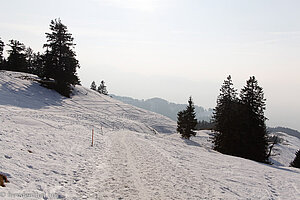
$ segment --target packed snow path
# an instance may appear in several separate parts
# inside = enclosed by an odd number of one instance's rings
[[[84,160],[80,163],[75,178],[79,183],[75,192],[77,198],[86,199],[243,199],[247,198],[254,199],[300,199],[299,187],[300,171],[274,167],[239,158],[222,155],[212,151],[207,147],[198,145],[204,136],[194,138],[197,142],[181,140],[177,135],[150,135],[128,131],[116,131],[114,132],[108,132],[103,135],[101,140],[106,142],[97,144],[93,147],[88,147],[88,152],[93,151],[96,155],[90,156],[89,161]]]

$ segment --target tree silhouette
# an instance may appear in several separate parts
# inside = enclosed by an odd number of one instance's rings
[[[3,53],[5,44],[4,43],[1,39],[0,37],[0,69],[4,69],[4,60]]]
[[[27,72],[27,65],[25,53],[25,45],[22,43],[16,40],[10,40],[8,46],[12,49],[8,50],[8,52],[9,55],[7,59],[6,68],[8,70],[22,72]]]
[[[102,80],[100,85],[99,85],[98,89],[97,89],[100,94],[108,95],[108,92],[105,85],[105,82]]]
[[[239,106],[238,102],[236,89],[233,86],[232,80],[230,74],[221,87],[220,92],[221,92],[217,99],[217,105],[214,110],[213,119],[213,123],[215,124],[213,141],[214,149],[222,153],[233,155],[235,150],[232,147],[232,137],[235,132],[235,128],[234,124],[236,121],[236,109],[237,111]]]
[[[247,142],[243,146],[245,150],[245,157],[254,160],[262,162],[267,162],[268,148],[267,135],[267,131],[265,122],[267,118],[264,116],[264,112],[266,104],[262,87],[259,86],[257,81],[253,75],[247,82],[245,87],[241,91],[240,96],[242,105],[245,105],[246,109],[245,115],[247,119],[244,124],[244,130],[247,134],[247,138],[248,138]]]
[[[90,89],[97,91],[95,90],[97,90],[97,86],[94,80],[91,84]]]
[[[31,65],[29,69],[31,73],[32,73],[39,76],[40,77],[42,77],[43,73],[43,55],[41,55],[38,51],[37,53],[33,53],[32,58]]]
[[[197,125],[197,121],[196,117],[195,108],[191,96],[188,101],[188,104],[185,110],[181,111],[178,112],[177,128],[177,132],[178,132],[181,134],[182,138],[189,139],[190,139],[191,136],[196,136],[195,127]]]
[[[267,150],[268,146],[266,129],[264,112],[265,106],[265,101],[262,88],[259,86],[255,77],[250,77],[245,87],[241,91],[239,100],[237,97],[237,93],[233,86],[230,75],[228,76],[221,88],[221,94],[218,96],[217,105],[214,111],[213,121],[215,124],[213,141],[214,145],[214,149],[222,153],[241,157],[261,162],[267,162],[268,157]]]
[[[47,43],[43,45],[46,50],[44,58],[44,68],[42,76],[47,79],[51,78],[55,80],[55,89],[60,93],[65,96],[69,97],[71,92],[71,85],[81,84],[75,70],[80,67],[78,60],[75,58],[76,54],[73,49],[75,45],[73,42],[72,34],[68,33],[67,27],[62,23],[60,19],[56,19],[51,21],[50,26],[51,33],[46,33]]]

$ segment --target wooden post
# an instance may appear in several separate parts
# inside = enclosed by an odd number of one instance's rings
[[[93,146],[93,139],[94,133],[94,129],[92,129],[92,142],[91,146]]]

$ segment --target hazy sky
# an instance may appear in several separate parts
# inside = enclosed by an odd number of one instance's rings
[[[185,103],[191,94],[195,103],[207,108],[215,106],[220,87],[227,75],[231,74],[236,88],[240,90],[244,85],[249,76],[255,75],[264,90],[267,101],[266,115],[269,119],[268,125],[275,126],[280,125],[300,129],[300,82],[299,78],[300,72],[300,0],[139,0],[53,0],[49,1],[37,0],[0,0],[1,9],[0,16],[0,36],[6,44],[11,39],[16,39],[37,51],[43,51],[42,46],[46,41],[45,32],[49,31],[50,20],[57,18],[61,19],[75,39],[77,57],[81,66],[79,75],[83,85],[88,87],[94,79],[98,85],[101,80],[105,80],[109,93],[143,99],[154,97],[160,97],[178,103]]]

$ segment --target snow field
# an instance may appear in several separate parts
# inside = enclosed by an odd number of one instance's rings
[[[64,98],[53,91],[40,87],[38,83],[32,81],[37,77],[26,74],[0,71],[0,171],[8,176],[10,181],[5,188],[0,187],[0,199],[102,199],[300,199],[300,170],[287,167],[288,159],[278,155],[273,157],[276,165],[271,166],[240,158],[224,155],[211,150],[209,131],[199,131],[191,141],[181,139],[178,134],[174,134],[176,123],[163,116],[124,104],[109,97],[79,86],[75,88],[74,96],[70,99]],[[287,145],[281,144],[276,146],[277,150],[282,155],[292,156],[290,152],[295,150],[299,141],[292,137],[284,135]],[[91,132],[94,128],[94,147],[91,147]]]

